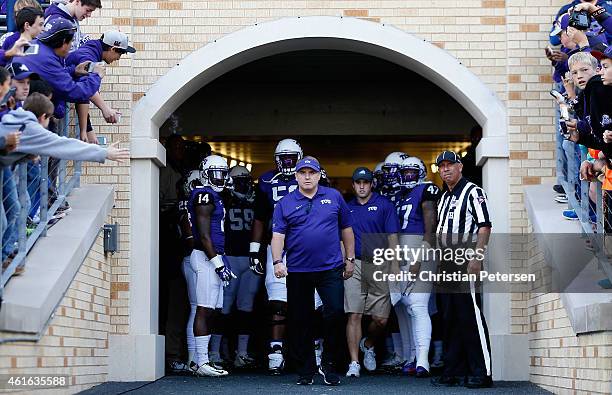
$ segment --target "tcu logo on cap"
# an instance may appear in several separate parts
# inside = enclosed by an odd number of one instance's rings
[[[331,200],[327,199],[322,200],[320,201],[322,205],[323,204],[330,204],[332,203]]]
[[[369,207],[368,210],[369,211],[377,211],[378,207],[376,206],[371,206],[373,207]]]
[[[365,170],[362,170],[358,173],[361,174],[365,174],[366,173]]]
[[[121,46],[121,42],[119,41],[115,41],[114,44],[114,46],[118,46],[117,47]]]
[[[312,162],[310,160],[305,160],[304,162],[309,164]]]

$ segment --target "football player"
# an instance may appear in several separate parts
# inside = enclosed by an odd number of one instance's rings
[[[382,170],[383,162],[379,162],[374,168],[373,173],[373,177],[372,188],[373,192],[380,194],[383,184],[383,174]]]
[[[396,195],[400,192],[401,188],[399,181],[399,168],[404,159],[409,158],[408,154],[401,152],[391,152],[386,158],[381,167],[382,173],[382,186],[380,189],[380,194],[388,198],[393,202]]]
[[[202,188],[200,180],[199,170],[193,170],[188,173],[187,177],[183,179],[183,185],[180,191],[181,195],[179,198],[179,225],[181,237],[183,244],[183,255],[182,270],[186,280],[187,285],[188,297],[190,304],[190,312],[186,330],[187,346],[188,352],[187,371],[192,361],[195,361],[195,341],[193,329],[197,306],[195,292],[195,277],[190,275],[190,256],[194,246],[194,243],[188,209],[188,201],[192,191],[197,188]]]
[[[395,203],[400,222],[400,244],[415,249],[420,249],[424,255],[426,249],[434,245],[434,236],[437,225],[437,203],[440,193],[439,189],[434,183],[423,182],[426,178],[423,162],[419,158],[413,157],[407,157],[401,164],[399,170],[399,183],[402,188],[401,192],[397,195]],[[421,256],[403,264],[411,264],[401,269],[412,272],[416,277],[416,282],[406,282],[392,299],[396,301],[395,307],[396,311],[404,309],[403,314],[398,312],[398,317],[402,339],[411,339],[409,350],[403,350],[409,359],[403,370],[407,374],[422,377],[428,377],[430,368],[428,358],[431,339],[432,326],[429,314],[429,301],[432,289],[432,282],[421,281],[418,275],[421,270],[433,271],[435,263],[425,255]],[[402,318],[408,318],[407,322],[402,322]]]
[[[195,295],[196,312],[194,320],[195,361],[190,362],[190,367],[197,376],[226,376],[228,372],[209,360],[209,345],[214,322],[217,314],[216,309],[221,309],[223,305],[223,288],[228,285],[232,279],[237,278],[232,272],[229,263],[224,255],[224,226],[225,209],[220,194],[227,185],[229,169],[226,160],[216,155],[210,155],[201,162],[200,173],[201,188],[196,188],[191,192],[187,206],[194,243],[187,272],[188,281],[195,289]]]
[[[234,366],[239,368],[254,367],[255,361],[247,352],[253,319],[252,315],[254,300],[262,282],[263,278],[250,270],[249,253],[249,247],[254,217],[254,206],[255,194],[253,180],[251,174],[245,166],[235,166],[230,169],[230,176],[232,187],[226,196],[225,205],[227,214],[225,218],[225,252],[237,279],[230,282],[229,286],[224,289],[223,306],[222,314],[225,318],[232,313],[232,309],[236,306],[236,319],[238,335],[237,351],[234,361]]]
[[[251,270],[260,275],[265,274],[265,284],[269,301],[268,306],[271,317],[271,335],[270,348],[268,356],[268,368],[271,374],[280,375],[285,364],[282,351],[285,334],[285,330],[287,307],[287,299],[286,278],[275,278],[269,242],[271,238],[271,230],[270,223],[274,207],[279,200],[298,187],[295,177],[296,164],[303,156],[302,148],[296,140],[290,139],[283,139],[276,146],[274,157],[276,168],[265,173],[259,178],[258,187],[255,197],[255,215],[252,236],[249,251]]]

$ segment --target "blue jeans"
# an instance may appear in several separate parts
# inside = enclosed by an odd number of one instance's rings
[[[40,206],[41,201],[40,198],[40,184],[41,166],[40,162],[36,163],[29,161],[27,165],[28,166],[27,179],[27,189],[30,200],[30,208],[28,216],[33,219],[36,215]]]
[[[3,204],[6,215],[7,225],[3,235],[2,244],[3,242],[2,255],[3,262],[14,250],[18,237],[17,221],[21,207],[18,197],[16,185],[13,175],[13,173],[9,167],[4,167],[3,172]]]

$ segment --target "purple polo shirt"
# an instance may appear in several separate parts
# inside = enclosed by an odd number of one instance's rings
[[[319,185],[316,195],[311,199],[304,196],[298,189],[290,193],[278,202],[274,210],[272,231],[285,235],[285,247],[288,272],[315,272],[333,269],[344,264],[340,244],[340,236],[341,230],[352,226],[351,215],[348,207],[342,196],[337,190]]]
[[[363,234],[370,234],[369,238],[371,243],[379,241],[386,243],[386,237],[381,241],[374,235],[390,233],[398,233],[400,227],[399,220],[394,205],[387,199],[381,196],[377,193],[373,192],[368,202],[362,205],[354,198],[348,204],[352,217],[353,224],[352,226],[355,237],[355,252],[358,259],[362,258],[362,247],[361,240]],[[374,246],[376,248],[387,248],[386,244]],[[370,252],[367,256],[372,256]]]

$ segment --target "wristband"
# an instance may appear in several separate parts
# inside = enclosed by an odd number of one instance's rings
[[[606,12],[605,8],[601,7],[599,7],[594,11],[590,13],[590,16],[594,18],[598,18],[599,17]]]
[[[258,242],[250,242],[249,247],[249,252],[254,253],[258,253],[260,249],[260,243]]]
[[[217,255],[211,259],[210,258],[210,262],[215,266],[215,269],[225,266],[221,255]]]
[[[355,257],[350,258],[346,257],[348,258],[345,258],[345,260],[351,262],[351,263],[355,263]]]
[[[283,260],[275,260],[274,262],[273,260],[273,265],[276,265],[280,263],[283,263]]]

